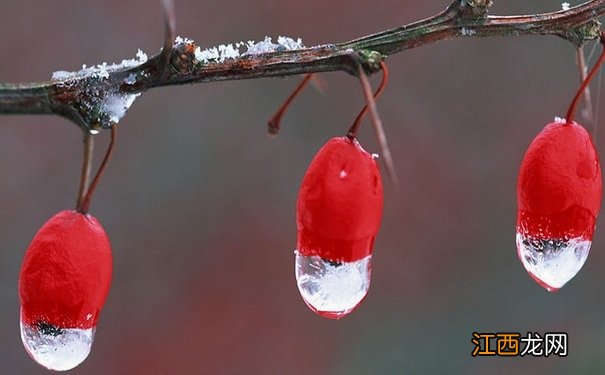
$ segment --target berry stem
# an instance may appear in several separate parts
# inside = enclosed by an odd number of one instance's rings
[[[382,78],[379,86],[373,95],[374,101],[381,95],[385,88],[388,81],[389,76],[389,72],[387,66],[384,62],[381,62]],[[359,113],[350,129],[346,135],[351,139],[356,138],[358,129],[360,124],[368,110],[368,105],[366,105]]]
[[[89,210],[93,195],[99,182],[99,181],[105,170],[113,152],[116,136],[117,138],[117,125],[114,124],[110,130],[110,139],[108,147],[104,157],[90,185],[87,190],[85,195],[81,203],[78,207],[77,211],[85,215]]]
[[[378,141],[381,152],[382,159],[386,169],[388,177],[394,185],[397,185],[397,176],[395,170],[394,165],[381,119],[380,119],[370,84],[367,75],[360,63],[358,66],[359,77],[362,88],[367,104],[375,135]],[[386,65],[381,61],[381,66],[384,72]]]
[[[597,62],[595,64],[584,81],[582,83],[571,103],[566,115],[566,124],[572,124],[576,108],[579,100],[586,88],[602,64],[605,60],[605,33],[602,31],[600,31],[600,42],[602,47],[602,51]]]
[[[276,113],[272,116],[268,122],[268,132],[272,135],[277,135],[280,129],[281,118],[282,118],[285,112],[295,98],[302,90],[308,83],[314,74],[310,73],[305,75],[303,79],[285,101],[280,107]]]
[[[87,131],[83,131],[83,161],[81,170],[80,181],[78,192],[76,205],[76,209],[79,211],[87,191],[90,178],[91,170],[92,158],[94,146],[94,140],[92,135]]]

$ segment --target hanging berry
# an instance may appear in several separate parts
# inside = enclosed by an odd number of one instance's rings
[[[61,211],[46,222],[34,237],[26,252],[19,276],[19,295],[21,304],[20,319],[21,338],[27,352],[38,364],[51,370],[60,371],[70,370],[85,360],[90,353],[99,316],[109,292],[112,274],[112,255],[109,241],[105,231],[97,219],[87,213],[94,191],[111,155],[115,138],[115,124],[111,131],[111,141],[104,159],[91,184],[87,188],[92,150],[92,137],[85,135],[85,154],[80,193],[79,191],[77,209]]]
[[[60,212],[47,221],[34,237],[26,253],[19,277],[19,292],[21,304],[20,324],[22,341],[30,356],[41,365],[52,370],[68,370],[80,364],[89,354],[93,341],[98,318],[109,291],[112,273],[112,258],[109,240],[101,224],[91,215],[69,210]]]
[[[556,291],[577,274],[587,258],[591,244],[602,195],[602,178],[598,157],[589,135],[585,129],[577,123],[554,122],[547,125],[530,144],[522,163],[518,181],[517,249],[519,258],[533,279],[549,291]]]
[[[371,259],[374,241],[380,225],[383,205],[382,181],[376,159],[361,147],[357,140],[346,137],[339,137],[330,139],[315,156],[304,177],[298,198],[297,211],[297,226],[298,230],[297,249],[295,253],[295,270],[298,287],[304,301],[310,308],[321,316],[338,319],[353,311],[366,296],[370,283]]]
[[[518,208],[516,232],[516,240],[518,257],[531,277],[540,285],[553,293],[562,287],[577,274],[587,259],[591,245],[602,196],[602,179],[599,159],[590,136],[583,126],[573,121],[574,112],[580,96],[605,58],[605,49],[599,60],[579,89],[570,106],[565,119],[559,119],[552,123],[547,124],[531,143],[523,159],[519,175],[517,189]],[[601,34],[601,45],[605,41]]]

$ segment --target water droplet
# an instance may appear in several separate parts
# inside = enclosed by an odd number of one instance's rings
[[[44,322],[41,322],[34,326],[29,325],[21,321],[20,323],[21,339],[29,355],[40,365],[50,370],[59,371],[66,371],[74,368],[84,361],[89,355],[94,338],[95,328],[85,329],[77,329],[73,328],[67,329],[59,328]]]
[[[516,239],[518,256],[527,271],[533,279],[550,292],[555,292],[562,287],[578,273],[587,259],[591,245],[591,241],[579,238],[571,239],[544,239],[527,237],[517,232]]]
[[[295,250],[295,271],[298,288],[305,303],[316,313],[326,318],[339,319],[353,311],[365,297],[370,286],[371,264],[371,255],[354,262],[336,262],[316,256],[304,256]]]

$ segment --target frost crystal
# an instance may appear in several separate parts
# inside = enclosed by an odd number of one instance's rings
[[[561,7],[563,11],[566,11],[570,9],[570,3],[566,2],[562,2],[564,3],[561,3]]]
[[[277,44],[274,43],[271,37],[266,36],[263,41],[257,42],[250,40],[246,42],[241,41],[236,43],[216,46],[202,49],[198,46],[194,51],[195,58],[199,63],[206,64],[210,62],[223,62],[227,60],[234,59],[245,56],[290,50],[302,49],[304,46],[301,38],[294,39],[289,37],[281,36],[277,37]],[[191,40],[178,37],[174,43],[194,43]],[[244,47],[247,49],[244,53],[239,49]]]
[[[461,34],[464,36],[472,36],[476,34],[477,33],[476,31],[472,29],[468,29],[463,27],[461,30]]]
[[[564,118],[560,118],[562,117],[555,116],[554,121],[556,123],[564,123],[562,124],[566,123],[566,119]]]
[[[194,44],[194,40],[188,38],[184,38],[180,36],[177,36],[175,39],[174,45],[187,44]]]
[[[254,55],[266,53],[275,52],[280,45],[272,43],[272,38],[266,36],[264,40],[257,43],[253,44],[248,43],[247,50],[243,55]]]
[[[235,48],[232,44],[227,44],[229,45],[220,45],[218,46],[218,50],[220,54],[219,61],[224,61],[228,59],[234,59],[240,56],[240,54],[239,50]]]
[[[135,67],[144,63],[149,59],[143,51],[139,49],[135,58],[122,60],[122,62],[118,64],[109,64],[105,62],[88,68],[86,64],[82,65],[82,69],[76,72],[60,71],[53,72],[52,81],[68,81],[72,79],[92,76],[93,77],[103,79],[107,79],[110,73],[117,70]]]
[[[206,49],[202,51],[198,46],[194,51],[195,59],[199,61],[200,62],[207,63],[211,60],[218,60],[220,55],[219,54],[218,49],[214,47],[212,48]]]
[[[132,73],[131,73],[124,79],[124,83],[131,85],[135,83],[136,83],[136,74]]]
[[[286,48],[286,50],[293,50],[300,49],[304,48],[301,37],[296,39],[298,40],[291,39],[293,38],[283,36],[279,36],[278,39],[278,44]]]

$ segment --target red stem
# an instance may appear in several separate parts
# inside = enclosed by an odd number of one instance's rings
[[[88,186],[90,177],[91,169],[92,158],[94,145],[94,137],[87,131],[83,131],[83,160],[81,170],[79,187],[77,196],[76,209],[79,211],[89,185]]]
[[[600,42],[602,47],[602,51],[600,56],[598,60],[595,64],[586,78],[582,83],[571,103],[566,115],[566,124],[572,124],[576,108],[580,98],[588,85],[605,60],[605,34],[602,30],[600,33]]]
[[[312,73],[307,74],[290,95],[268,122],[268,131],[271,135],[275,135],[279,132],[280,128],[281,119],[289,106],[294,99],[302,90],[307,84],[309,82],[313,75]]]
[[[104,172],[108,163],[113,152],[116,136],[117,138],[117,125],[114,124],[110,130],[110,141],[105,155],[94,178],[91,183],[88,189],[84,198],[78,208],[78,212],[85,214],[89,211],[90,206],[92,198],[100,179]]]

